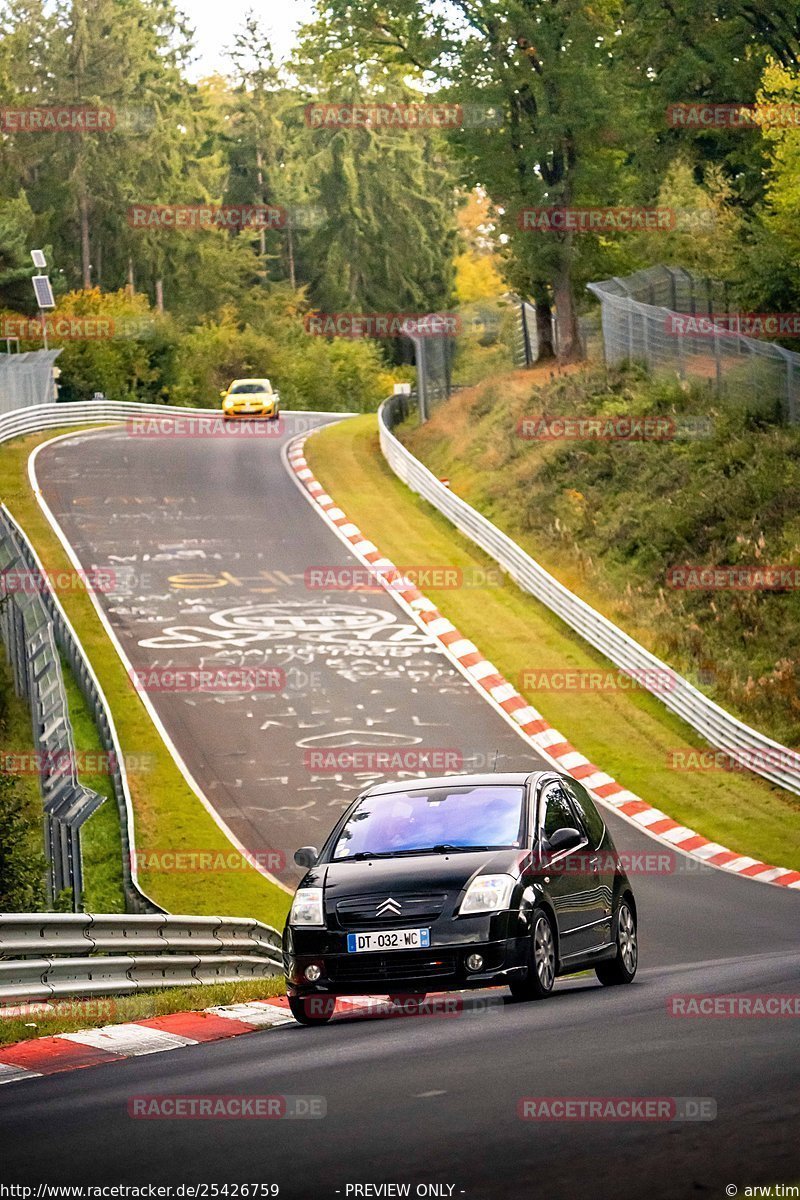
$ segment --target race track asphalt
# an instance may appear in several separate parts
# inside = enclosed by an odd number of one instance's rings
[[[318,1030],[294,1026],[0,1088],[0,1180],[11,1183],[277,1183],[282,1197],[380,1196],[354,1187],[369,1184],[440,1186],[439,1196],[547,1200],[724,1196],[726,1187],[800,1182],[800,1042],[797,1017],[683,1018],[670,1015],[669,997],[696,994],[800,994],[800,896],[702,867],[677,854],[669,870],[634,876],[640,921],[641,967],[633,987],[604,990],[590,977],[561,982],[545,1004],[513,1005],[502,990],[473,994],[449,1017],[341,1018]],[[383,594],[318,592],[306,586],[309,567],[352,563],[342,545],[299,494],[279,458],[280,439],[173,441],[135,438],[118,429],[73,437],[39,453],[39,484],[85,567],[128,567],[128,594],[109,591],[102,602],[134,667],[251,663],[280,665],[297,684],[285,694],[248,697],[153,694],[160,717],[212,803],[247,846],[288,853],[301,842],[318,843],[361,778],[318,775],[305,765],[308,748],[363,744],[453,748],[474,766],[497,754],[500,769],[536,766],[536,756]],[[140,1120],[127,1116],[130,1097],[155,1094],[316,1096],[324,1099],[325,1118],[301,1120]],[[713,1120],[629,1122],[521,1119],[517,1112],[523,1097],[690,1097],[713,1102]],[[632,855],[658,852],[658,844],[611,813],[605,814],[619,850]],[[286,417],[286,437],[303,419]]]

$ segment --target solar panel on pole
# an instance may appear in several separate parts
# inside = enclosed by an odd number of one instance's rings
[[[55,308],[55,302],[49,277],[45,275],[36,275],[32,277],[32,282],[38,307],[41,309],[51,309]]]

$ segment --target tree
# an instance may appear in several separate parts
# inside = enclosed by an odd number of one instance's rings
[[[509,0],[501,6],[489,0],[457,0],[434,10],[422,0],[398,0],[388,11],[379,0],[364,0],[355,6],[347,0],[327,0],[324,9],[333,40],[358,45],[363,55],[414,66],[419,71],[432,71],[449,99],[494,109],[503,118],[500,126],[465,128],[453,138],[465,163],[470,183],[480,183],[505,210],[505,231],[511,243],[517,290],[534,296],[544,310],[557,305],[562,351],[566,358],[581,355],[574,265],[582,250],[571,232],[530,235],[517,229],[518,212],[526,207],[618,203],[617,175],[621,157],[608,132],[613,120],[612,97],[616,3],[606,0],[589,5],[569,0]]]
[[[5,146],[5,181],[23,185],[34,212],[46,216],[57,264],[64,270],[67,283],[88,288],[105,277],[116,287],[126,280],[135,234],[127,226],[126,211],[131,203],[148,199],[155,190],[168,193],[197,149],[191,112],[196,91],[181,78],[189,47],[188,36],[170,0],[72,0],[51,10],[46,4],[41,26],[36,26],[34,69],[17,69],[39,4],[34,0],[10,8],[3,31],[1,60],[14,61],[14,72],[6,72],[6,103],[22,107],[62,107],[110,110],[109,128],[98,130],[77,129],[10,133]]]
[[[16,199],[0,199],[0,305],[33,309],[33,292],[30,281],[33,272],[30,259],[31,239],[34,215],[23,192]]]
[[[457,243],[455,215],[457,206],[456,178],[445,156],[445,144],[436,131],[381,129],[367,123],[351,128],[332,124],[309,128],[303,124],[301,146],[307,161],[306,174],[310,199],[322,211],[322,219],[306,239],[304,270],[312,303],[325,311],[386,312],[429,312],[449,307],[453,297],[453,259]],[[397,101],[417,102],[425,97],[408,83],[408,71],[376,62],[362,62],[347,47],[322,44],[333,32],[322,22],[306,27],[292,68],[307,89],[307,99],[315,104],[364,104],[384,97]],[[303,106],[297,105],[295,123],[304,123]]]

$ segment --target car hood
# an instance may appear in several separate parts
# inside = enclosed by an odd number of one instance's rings
[[[335,904],[338,900],[366,894],[434,890],[448,892],[462,889],[475,874],[503,873],[518,874],[519,866],[528,857],[527,852],[517,849],[495,851],[478,851],[430,854],[356,861],[348,860],[320,865],[313,870],[314,880],[308,879],[306,886],[325,886],[326,904]]]

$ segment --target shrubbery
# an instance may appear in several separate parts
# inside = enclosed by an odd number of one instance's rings
[[[151,309],[143,294],[103,293],[98,289],[70,293],[58,300],[58,323],[100,320],[111,336],[68,338],[49,337],[51,348],[60,346],[59,400],[66,401],[88,400],[98,391],[112,401],[140,401],[217,408],[220,392],[235,377],[268,376],[276,387],[286,408],[341,411],[372,411],[390,391],[399,371],[390,371],[377,341],[328,339],[306,333],[297,294],[278,288],[251,298],[242,309],[226,306],[214,317],[190,327]],[[22,342],[22,349],[40,348],[41,341]]]
[[[46,908],[45,861],[42,846],[41,814],[25,793],[18,777],[0,770],[0,912],[22,912],[39,911]]]
[[[470,482],[466,497],[509,532],[528,539],[529,548],[553,567],[582,578],[608,614],[728,708],[791,747],[800,737],[800,592],[676,590],[668,584],[668,570],[675,566],[795,565],[800,558],[800,429],[774,424],[754,409],[724,408],[703,388],[690,389],[675,380],[652,380],[638,367],[617,370],[593,369],[555,379],[530,395],[509,400],[501,383],[479,390],[470,403],[468,427],[458,434],[458,464],[451,451],[448,406],[443,406],[430,424],[409,434],[410,446],[439,474],[457,475],[465,467]],[[665,415],[687,426],[687,434],[665,442],[524,440],[516,430],[520,417]]]

